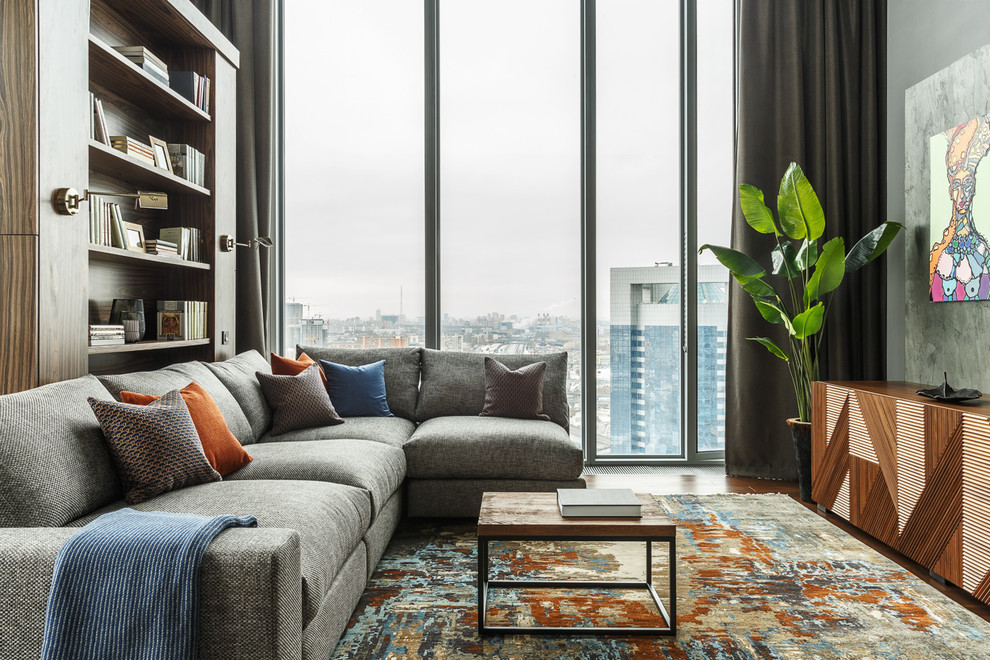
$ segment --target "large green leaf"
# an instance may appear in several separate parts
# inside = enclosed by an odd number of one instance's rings
[[[778,212],[784,233],[794,239],[808,238],[812,240],[818,239],[824,232],[825,224],[824,213],[817,195],[799,165],[791,163],[782,179],[778,196]]]
[[[765,269],[758,263],[746,254],[730,248],[706,244],[699,249],[699,253],[707,249],[713,253],[721,264],[730,271],[740,284],[744,285],[751,280],[761,277],[765,274]]]
[[[761,279],[757,278],[748,281],[742,285],[742,288],[753,297],[768,298],[777,299],[777,292],[771,286]]]
[[[753,229],[761,233],[779,235],[772,213],[765,204],[763,191],[749,184],[742,184],[739,189],[740,203],[746,221]]]
[[[798,339],[804,339],[816,333],[822,328],[824,316],[824,306],[820,301],[817,304],[794,317],[791,322],[793,335]]]
[[[803,270],[807,269],[816,263],[818,256],[818,241],[805,239],[797,253],[796,262],[799,267]]]
[[[847,273],[856,271],[882,254],[888,247],[893,240],[903,228],[902,224],[894,222],[885,222],[868,233],[854,245],[846,258],[845,268]]]
[[[841,284],[845,271],[845,264],[844,241],[840,236],[829,241],[823,246],[821,254],[815,266],[815,270],[805,290],[804,302],[806,306],[810,305],[811,301],[820,299],[826,294],[834,290]]]
[[[775,304],[775,301],[761,299],[754,297],[753,302],[765,320],[774,324],[784,324],[784,316],[780,307]]]
[[[772,263],[773,267],[772,272],[776,275],[782,275],[790,279],[798,276],[803,269],[799,268],[797,262],[797,252],[790,241],[784,241],[772,250],[771,255]]]
[[[782,350],[770,339],[766,337],[752,337],[746,339],[757,342],[762,345],[772,354],[786,361],[789,361],[787,354]]]

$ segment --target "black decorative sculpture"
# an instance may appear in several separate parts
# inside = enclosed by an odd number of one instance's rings
[[[944,371],[944,381],[943,385],[935,388],[918,390],[916,394],[940,401],[957,402],[971,400],[980,398],[983,394],[978,390],[966,388],[956,390],[950,387],[947,382],[947,373]]]

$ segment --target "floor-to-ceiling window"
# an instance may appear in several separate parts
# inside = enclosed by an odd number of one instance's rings
[[[297,343],[354,347],[424,345],[433,348],[499,353],[568,351],[572,436],[593,460],[715,458],[724,446],[727,273],[706,256],[684,258],[691,241],[728,244],[732,203],[734,0],[331,0],[285,1],[285,352]],[[697,147],[695,219],[685,211],[682,170],[685,139]],[[696,41],[696,103],[685,104],[685,35]],[[582,44],[590,45],[594,65],[593,94],[583,95],[589,69],[582,67]],[[582,148],[593,144],[594,175],[582,168]],[[580,309],[590,290],[595,300],[582,320]],[[593,211],[582,217],[582,203],[597,196]],[[592,259],[581,240],[590,225]],[[686,131],[685,117],[695,114],[698,128]],[[596,195],[581,197],[590,181]]]
[[[296,344],[348,347],[422,346],[424,334],[424,101],[423,4],[407,0],[295,0],[284,3],[285,137],[285,292],[283,352],[294,354]]]
[[[497,354],[568,351],[570,364],[572,437],[580,444],[580,239],[581,205],[580,11],[574,0],[441,0],[439,7],[440,200],[441,348]]]

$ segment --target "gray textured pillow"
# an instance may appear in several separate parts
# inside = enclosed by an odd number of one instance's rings
[[[513,371],[498,361],[485,356],[485,400],[480,416],[502,417],[521,419],[535,419],[550,421],[550,417],[543,413],[543,380],[547,366],[547,362],[536,362]]]
[[[266,399],[272,410],[272,424],[271,435],[277,435],[298,429],[341,424],[345,421],[337,414],[319,375],[319,366],[315,364],[294,376],[275,375],[258,371],[256,375]]]

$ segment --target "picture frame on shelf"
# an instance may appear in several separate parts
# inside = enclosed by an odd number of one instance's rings
[[[167,170],[169,173],[173,173],[173,170],[169,153],[168,144],[164,141],[153,136],[149,136],[149,140],[153,150],[155,166],[161,169]]]
[[[124,222],[125,240],[125,250],[143,253],[145,252],[144,242],[145,244],[144,230],[142,225],[136,223]]]

